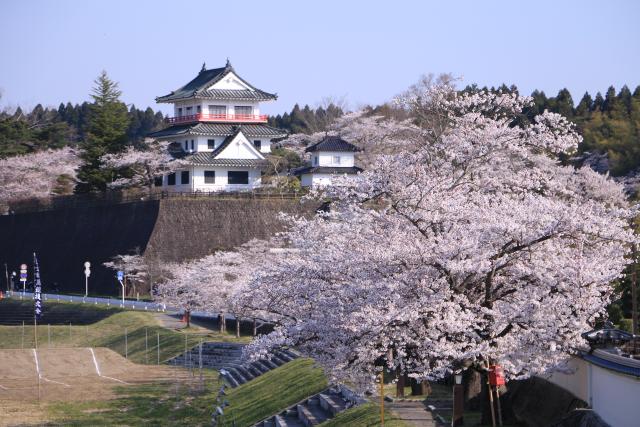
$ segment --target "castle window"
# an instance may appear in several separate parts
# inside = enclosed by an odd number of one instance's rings
[[[215,139],[208,139],[207,142],[207,148],[212,150],[215,149]]]
[[[235,106],[235,115],[245,115],[247,116],[252,115],[253,111],[252,107],[250,106]]]
[[[313,165],[316,166],[318,165],[318,157],[317,155],[313,157]]]
[[[194,151],[194,140],[191,140],[191,150]]]
[[[163,182],[163,177],[161,176],[156,176],[158,177],[154,177],[154,186],[158,187],[162,186]]]
[[[333,156],[333,163],[336,164],[340,164],[341,162],[341,157],[339,156]]]
[[[180,118],[182,115],[182,110],[183,112],[182,108],[179,108],[177,109],[178,113],[177,113]]]
[[[214,184],[215,182],[215,171],[207,170],[204,171],[204,176],[205,184]]]
[[[186,107],[186,115],[188,116],[192,115],[193,109],[193,107],[189,106],[190,107]]]
[[[228,171],[228,184],[248,184],[249,180],[248,171]]]
[[[181,174],[181,184],[189,184],[189,171],[182,171]]]
[[[215,115],[222,116],[226,115],[226,106],[222,105],[209,105],[208,107],[210,116],[211,115]]]
[[[187,139],[184,143],[184,151],[188,151],[188,141]]]
[[[172,186],[176,184],[176,174],[174,173],[172,173],[167,176],[167,185],[168,185]]]
[[[253,143],[255,148],[259,151],[261,150],[261,140],[254,140]]]
[[[199,105],[195,108],[197,108],[197,114],[200,114],[201,112],[201,106]]]

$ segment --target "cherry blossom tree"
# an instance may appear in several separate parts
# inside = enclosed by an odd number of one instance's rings
[[[226,313],[234,314],[236,321],[236,335],[239,336],[241,316],[245,313],[244,308],[232,303],[232,296],[246,287],[252,280],[258,269],[263,267],[263,263],[274,257],[279,252],[274,252],[274,247],[279,244],[277,240],[267,241],[253,239],[233,251],[220,251],[197,260],[167,266],[165,270],[169,278],[156,287],[156,297],[164,303],[184,310],[188,323],[191,311],[199,310],[219,314],[220,318],[220,332],[226,332]]]
[[[185,161],[175,158],[169,151],[170,142],[153,140],[147,143],[143,150],[132,147],[127,148],[124,152],[115,154],[107,154],[101,158],[105,165],[108,167],[120,169],[128,168],[131,176],[117,179],[110,184],[110,188],[135,187],[147,187],[150,191],[153,186],[155,178],[164,174],[174,172],[187,164]]]
[[[10,201],[31,198],[44,198],[55,194],[61,183],[61,180],[74,181],[76,176],[76,170],[80,163],[76,150],[66,147],[59,150],[47,150],[25,155],[11,157],[4,159],[0,159],[0,205]]]
[[[137,284],[143,284],[148,283],[150,277],[149,266],[143,255],[137,254],[130,255],[127,254],[123,255],[117,255],[113,257],[111,261],[103,263],[104,266],[115,271],[122,271],[124,275],[125,285],[126,287],[127,282],[131,284],[135,293]]]
[[[517,119],[531,99],[513,94],[456,91],[449,84],[438,84],[401,96],[397,102],[411,114],[411,122],[363,121],[359,132],[363,144],[382,135],[389,152],[381,151],[358,180],[350,180],[316,194],[332,198],[331,211],[309,219],[290,219],[291,229],[284,235],[294,251],[263,266],[243,292],[237,294],[235,303],[250,311],[267,313],[277,325],[273,333],[259,337],[248,350],[255,357],[264,357],[273,346],[291,345],[318,361],[334,379],[346,379],[369,387],[382,364],[420,379],[431,379],[489,362],[500,362],[509,378],[523,378],[558,365],[585,343],[580,336],[603,313],[613,292],[610,282],[619,277],[628,261],[629,244],[635,239],[627,223],[634,210],[629,207],[619,184],[586,168],[576,169],[559,163],[557,155],[573,151],[580,139],[569,122],[560,115],[544,112],[530,125],[519,125]]]

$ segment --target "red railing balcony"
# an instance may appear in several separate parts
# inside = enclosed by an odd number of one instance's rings
[[[268,116],[266,115],[244,114],[207,114],[199,113],[199,114],[174,117],[168,117],[164,120],[170,124],[174,124],[194,122],[202,121],[203,122],[260,122],[262,123],[267,122]]]

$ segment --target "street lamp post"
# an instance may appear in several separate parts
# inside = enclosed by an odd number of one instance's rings
[[[464,397],[464,388],[462,384],[463,375],[460,373],[454,375],[454,379],[455,381],[453,389],[453,413],[451,425],[453,427],[463,426]]]
[[[84,269],[85,279],[85,299],[88,295],[88,279],[90,275],[91,271],[90,270],[91,263],[88,261],[87,260],[84,264],[85,270]]]

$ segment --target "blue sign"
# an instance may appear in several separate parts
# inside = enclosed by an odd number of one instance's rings
[[[124,277],[124,275],[123,271],[117,271],[117,279],[120,281],[122,281]]]
[[[40,275],[39,267],[36,255],[34,252],[34,309],[34,313],[36,320],[40,320],[42,313],[42,300],[41,295],[42,287]]]
[[[20,279],[25,279],[26,281],[27,277],[27,273],[20,273]]]

